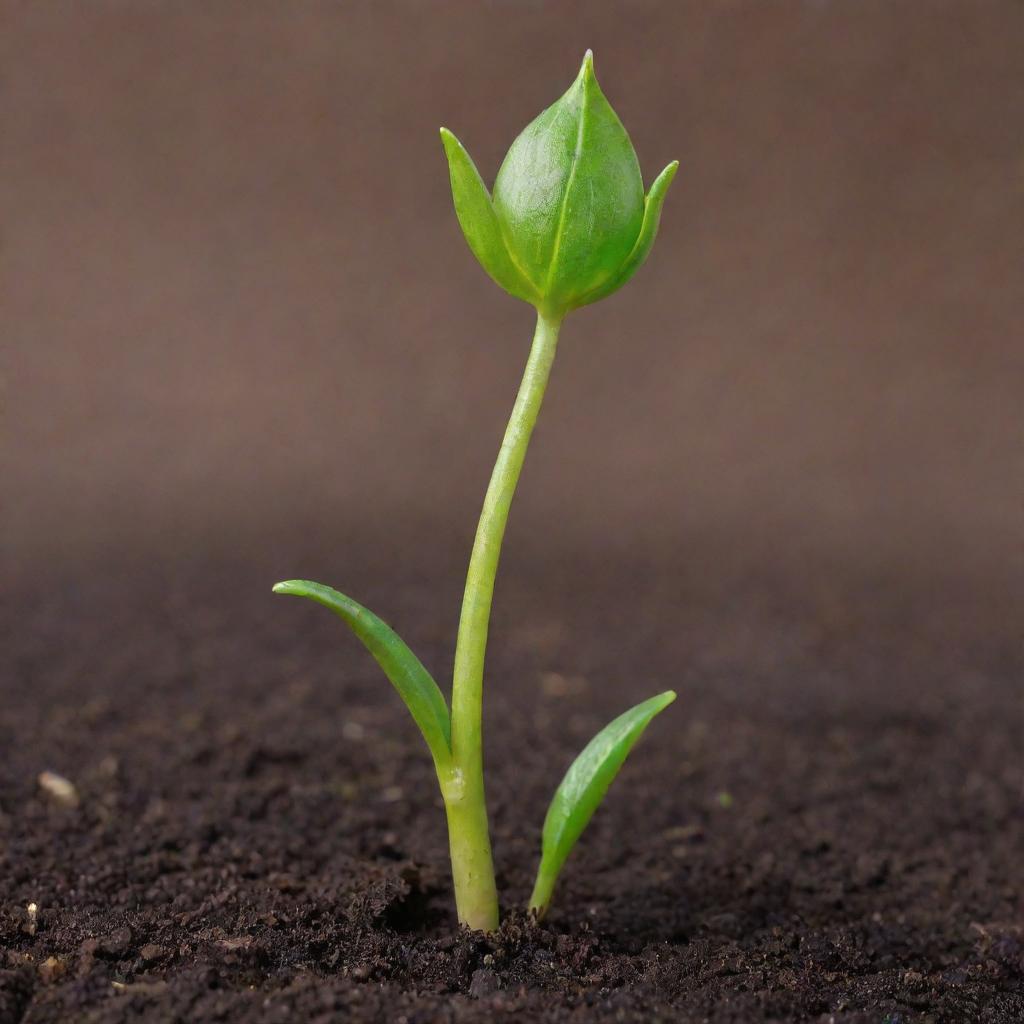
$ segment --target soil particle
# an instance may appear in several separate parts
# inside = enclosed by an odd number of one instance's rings
[[[79,802],[78,791],[71,781],[52,771],[47,770],[40,773],[38,777],[38,783],[41,790],[57,805],[68,808],[77,807]]]
[[[144,964],[148,965],[163,959],[166,954],[164,947],[154,943],[148,943],[140,949],[140,958]]]
[[[64,961],[51,956],[46,959],[43,963],[39,965],[39,972],[40,978],[44,983],[55,981],[66,973],[67,967]]]
[[[500,990],[501,986],[499,978],[493,971],[479,967],[471,976],[468,992],[472,998],[479,999],[494,995]]]
[[[109,933],[99,940],[96,950],[100,955],[113,958],[120,958],[128,951],[132,941],[132,930],[126,926]]]

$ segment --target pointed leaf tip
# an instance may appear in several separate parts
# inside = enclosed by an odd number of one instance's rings
[[[471,157],[455,135],[442,126],[440,133],[448,163],[455,211],[467,243],[481,265],[497,284],[516,297],[532,303],[536,300],[535,290],[513,261],[501,232],[490,195]]]
[[[585,88],[592,86],[597,85],[597,81],[594,66],[593,51],[588,49],[583,58],[577,78],[577,82],[582,83]]]
[[[343,620],[363,643],[381,667],[405,703],[424,736],[438,770],[449,763],[451,755],[451,735],[450,718],[446,701],[435,681],[419,660],[391,628],[371,612],[350,598],[326,586],[308,580],[289,580],[274,585],[273,592],[306,597],[332,610]]]

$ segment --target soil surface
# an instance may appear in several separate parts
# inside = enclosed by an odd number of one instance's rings
[[[343,625],[308,603],[272,597],[261,569],[211,565],[20,580],[0,717],[0,1023],[440,1021],[927,1022],[1024,1021],[1019,643],[1004,603],[955,587],[785,585],[774,578],[734,580],[715,593],[662,565],[578,565],[553,559],[531,576],[520,564],[501,581],[486,691],[488,783],[504,922],[496,936],[461,933],[454,927],[443,818],[426,751],[395,694]],[[546,801],[566,765],[593,731],[628,704],[672,685],[681,698],[651,726],[568,865],[551,914],[539,927],[517,913],[530,889]],[[353,568],[347,587],[392,622],[440,677],[448,671],[461,563],[455,555],[429,578]]]

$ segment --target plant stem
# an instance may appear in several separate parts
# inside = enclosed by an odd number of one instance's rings
[[[451,858],[459,922],[472,928],[490,932],[498,926],[498,906],[490,844],[483,778],[481,721],[484,662],[494,583],[509,511],[534,425],[542,402],[554,357],[561,320],[549,319],[538,313],[535,335],[524,375],[485,497],[470,560],[460,620],[455,659],[452,698],[452,738],[453,766],[443,789],[448,817]]]
[[[543,917],[551,900],[558,874],[557,870],[553,873],[542,869],[536,879],[534,888],[528,904],[530,910],[534,911],[538,919]]]

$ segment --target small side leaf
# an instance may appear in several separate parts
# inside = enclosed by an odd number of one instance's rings
[[[636,272],[646,259],[653,245],[660,223],[662,209],[668,190],[678,169],[678,161],[673,161],[661,172],[652,185],[645,200],[643,220],[639,235],[629,256],[621,267],[611,279],[585,295],[576,304],[577,308],[597,301],[613,293],[628,281]]]
[[[614,720],[596,735],[571,765],[555,793],[543,826],[542,856],[530,905],[539,917],[545,912],[563,864],[602,800],[629,753],[651,720],[676,699],[674,691],[667,691],[637,705]]]
[[[536,290],[512,259],[503,237],[490,195],[472,159],[455,135],[445,128],[441,128],[440,133],[448,161],[455,210],[467,242],[479,262],[497,284],[515,297],[532,304],[537,303]]]
[[[402,698],[420,729],[438,767],[446,765],[451,756],[451,731],[449,711],[445,699],[433,678],[419,660],[391,628],[371,612],[348,597],[324,585],[304,580],[292,580],[276,584],[272,589],[276,593],[306,597],[329,608],[342,618],[375,658]]]

